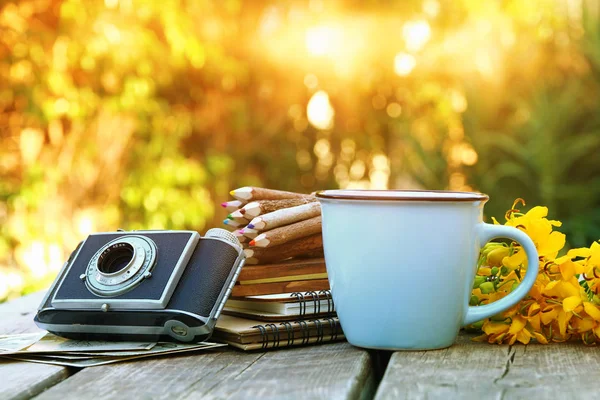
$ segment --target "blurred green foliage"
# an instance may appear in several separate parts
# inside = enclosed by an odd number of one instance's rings
[[[265,1],[23,0],[0,2],[0,298],[47,285],[72,248],[90,232],[117,229],[165,228],[205,230],[220,223],[225,214],[214,205],[227,200],[230,189],[250,184],[303,192],[332,187],[479,190],[491,195],[486,214],[500,217],[516,197],[550,208],[551,218],[562,220],[572,246],[583,246],[600,237],[600,22],[598,2],[423,0],[390,2],[326,1]]]

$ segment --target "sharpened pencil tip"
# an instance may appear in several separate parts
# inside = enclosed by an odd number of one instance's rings
[[[255,244],[255,240],[251,240],[249,243],[250,246],[255,246],[256,242]]]
[[[251,223],[246,226],[250,229],[254,229],[255,226]]]
[[[221,207],[226,208],[227,206],[227,202],[223,202],[222,204],[221,202]]]
[[[244,233],[244,228],[243,228],[238,231],[240,234],[244,234],[245,232]]]
[[[228,193],[232,196],[236,195],[235,194],[235,190],[232,190]]]
[[[230,214],[228,214],[227,217],[227,219],[232,220],[234,219],[232,215]]]

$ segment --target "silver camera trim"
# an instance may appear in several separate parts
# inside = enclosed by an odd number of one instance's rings
[[[118,238],[111,241],[98,250],[90,261],[86,270],[85,284],[90,291],[97,295],[105,297],[110,297],[120,295],[133,289],[145,279],[150,277],[150,273],[155,265],[157,252],[156,245],[150,238],[136,235],[131,235]],[[130,245],[133,250],[133,256],[126,266],[120,270],[113,273],[105,273],[100,271],[98,263],[102,255],[105,251],[119,243],[126,243]]]
[[[121,309],[164,309],[168,303],[195,249],[197,244],[201,237],[199,233],[195,231],[143,231],[150,233],[164,233],[168,232],[173,233],[187,233],[191,234],[189,239],[165,287],[161,296],[158,300],[144,299],[116,299],[108,297],[100,297],[97,293],[90,292],[99,298],[97,299],[73,299],[57,300],[56,295],[60,290],[65,278],[78,256],[85,243],[82,244],[77,254],[69,264],[66,271],[62,275],[60,283],[53,294],[51,304],[55,309],[84,310],[99,309],[97,310],[110,309],[118,310]],[[131,236],[144,236],[139,234],[132,235],[127,233],[119,232],[101,232],[93,235],[113,235],[116,233],[124,233],[121,237],[114,240],[116,240]]]
[[[168,335],[180,341],[189,342],[193,340],[194,336],[205,335],[209,334],[212,330],[214,326],[208,317],[199,316],[187,311],[166,309],[167,310],[145,310],[148,311],[156,311],[176,313],[189,316],[193,318],[198,319],[204,323],[204,325],[193,327],[189,327],[185,324],[177,319],[168,319],[163,326],[144,326],[122,325],[105,325],[83,324],[74,324],[70,325],[62,324],[55,324],[43,322],[37,322],[38,326],[43,329],[54,332],[79,333],[110,334],[133,335]],[[183,336],[175,333],[172,329],[173,325],[180,325],[187,328],[187,334]]]

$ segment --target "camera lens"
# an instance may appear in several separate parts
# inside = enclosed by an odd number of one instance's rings
[[[98,259],[98,269],[101,273],[108,274],[112,274],[120,271],[126,267],[130,263],[134,256],[134,248],[128,243],[117,243],[105,249]]]

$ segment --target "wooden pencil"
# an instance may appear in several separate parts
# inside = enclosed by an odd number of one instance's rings
[[[320,204],[317,202],[310,203],[278,210],[256,217],[248,224],[248,228],[255,229],[260,231],[273,229],[282,226],[312,218],[320,215],[321,211]]]
[[[226,209],[226,211],[230,213],[244,206],[246,203],[245,201],[235,200],[231,201],[221,203],[221,206]]]
[[[243,218],[247,220],[253,219],[251,215],[245,215],[246,213],[246,211],[243,208],[236,210],[227,216],[230,217],[236,219],[241,219]]]
[[[232,220],[241,224],[246,225],[248,222],[248,220],[242,217],[243,218],[232,216],[232,214],[229,214],[227,217],[228,220]]]
[[[242,234],[239,230],[234,230],[236,231],[233,231],[234,236],[238,239],[239,242],[243,244],[249,240],[247,237]]]
[[[250,239],[254,239],[259,233],[257,230],[251,229],[246,227],[241,229],[240,228],[240,233],[241,233],[245,236]]]
[[[259,264],[266,264],[284,260],[289,258],[322,251],[323,247],[322,235],[320,233],[305,237],[291,241],[281,245],[267,248],[254,247],[246,249],[244,251],[246,258],[246,263],[250,265]]]
[[[263,247],[277,246],[287,242],[321,232],[322,226],[322,218],[319,214],[319,216],[289,225],[273,229],[257,235],[249,244],[250,246]]]
[[[231,219],[225,219],[223,222],[224,224],[234,228],[239,227],[245,225],[244,223],[241,223]]]
[[[238,200],[244,201],[257,200],[275,200],[307,197],[309,195],[297,193],[277,190],[255,187],[243,187],[231,191],[230,194]]]
[[[242,215],[247,218],[251,219],[260,215],[270,213],[278,210],[297,206],[308,203],[317,202],[316,198],[309,195],[308,197],[279,200],[270,200],[254,201],[247,204],[239,210],[237,214]]]

